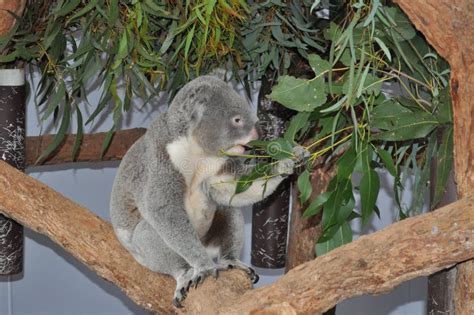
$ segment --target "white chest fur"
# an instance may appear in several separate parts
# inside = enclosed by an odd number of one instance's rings
[[[200,237],[204,236],[210,228],[216,209],[216,204],[208,198],[207,194],[202,189],[203,183],[217,174],[225,162],[225,158],[207,156],[195,140],[191,137],[182,137],[167,145],[167,150],[170,157],[171,161],[178,171],[184,176],[186,184],[186,190],[184,198],[185,208],[192,224]]]

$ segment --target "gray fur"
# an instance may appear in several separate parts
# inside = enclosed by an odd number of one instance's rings
[[[238,160],[220,155],[220,149],[226,150],[248,138],[254,130],[257,119],[248,103],[224,82],[212,76],[204,76],[191,81],[180,90],[171,104],[169,110],[156,119],[145,134],[132,146],[123,159],[114,182],[111,200],[111,220],[118,239],[130,252],[139,263],[154,271],[171,275],[178,281],[173,302],[178,305],[185,297],[190,284],[198,285],[208,275],[217,276],[218,271],[233,267],[245,270],[253,278],[257,277],[250,268],[238,260],[243,244],[243,220],[241,210],[236,208],[260,201],[264,190],[263,181],[254,183],[249,190],[232,198],[235,190],[235,180],[239,175],[222,169]],[[284,177],[275,175],[267,184],[265,195],[271,194]],[[237,114],[242,119],[240,127],[233,126],[232,120]],[[288,165],[288,160],[284,166],[288,170],[293,165]]]

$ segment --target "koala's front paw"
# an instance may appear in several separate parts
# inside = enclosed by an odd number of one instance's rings
[[[294,169],[296,165],[296,162],[292,159],[289,158],[278,161],[278,162],[276,166],[276,173],[279,174],[286,175],[290,175],[294,173]]]
[[[259,277],[255,270],[245,264],[239,260],[237,259],[223,259],[218,261],[220,264],[227,265],[229,269],[233,269],[234,268],[239,269],[245,271],[248,276],[252,282],[252,283],[256,284],[259,280]]]
[[[304,161],[311,156],[311,154],[308,150],[301,146],[297,145],[298,146],[293,147],[292,152],[298,162],[302,162]]]

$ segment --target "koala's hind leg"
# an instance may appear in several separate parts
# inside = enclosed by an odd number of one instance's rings
[[[177,283],[172,303],[179,307],[181,303],[185,298],[193,277],[194,271],[183,258],[167,246],[155,230],[145,220],[141,220],[134,230],[131,243],[133,247],[130,251],[136,260],[141,264],[153,271],[168,274],[174,277]]]
[[[219,253],[217,256],[217,263],[223,265],[227,265],[229,269],[233,268],[240,269],[246,272],[254,284],[260,279],[254,270],[242,262],[239,258],[242,252],[244,237],[244,219],[241,210],[237,208],[227,207],[220,207],[216,213],[212,225],[203,243],[210,249],[217,249]]]

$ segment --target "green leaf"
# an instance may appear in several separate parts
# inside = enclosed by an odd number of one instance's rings
[[[67,25],[72,21],[83,16],[90,11],[95,7],[98,1],[99,0],[90,0],[83,8],[78,11],[67,20],[66,25]]]
[[[299,79],[289,76],[284,75],[279,77],[277,85],[273,87],[272,93],[269,96],[270,99],[277,102],[290,109],[298,111],[304,111],[311,112],[322,105],[326,102],[326,95],[324,91],[324,81],[322,78],[310,80],[303,79]]]
[[[108,131],[104,140],[101,147],[101,153],[100,158],[102,159],[107,151],[109,147],[114,135],[115,135],[115,125],[116,127],[115,123],[109,131]]]
[[[372,23],[380,5],[380,0],[373,0],[372,3],[372,7],[370,12],[365,21],[363,25],[363,27],[367,27],[370,23]]]
[[[352,237],[353,233],[349,223],[345,221],[339,228],[332,238],[330,240],[323,242],[318,242],[316,245],[316,252],[317,256],[323,255],[336,248],[348,243],[352,242]]]
[[[387,58],[390,62],[392,61],[392,57],[389,49],[381,39],[377,37],[374,37],[375,42],[378,44],[386,56]]]
[[[452,117],[452,111],[451,98],[449,94],[449,88],[445,88],[440,91],[438,109],[436,113],[436,117],[440,123],[444,124],[448,123],[452,123],[453,118]]]
[[[360,185],[361,206],[362,214],[362,220],[364,226],[367,223],[374,209],[378,194],[379,193],[380,183],[378,175],[372,168],[366,173],[364,174],[361,180]]]
[[[170,28],[166,31],[168,31],[167,35],[165,39],[162,43],[159,53],[162,54],[164,54],[170,47],[175,37],[175,31],[177,27],[177,23],[174,20],[170,26]]]
[[[441,144],[436,156],[437,166],[436,177],[434,191],[434,195],[431,204],[431,208],[434,209],[438,204],[444,195],[446,188],[446,184],[448,180],[450,172],[453,166],[453,130],[452,125],[443,131],[443,136],[441,140]]]
[[[417,111],[413,112],[393,101],[388,101],[375,107],[372,116],[373,116],[371,126],[371,127],[387,131],[376,134],[373,134],[371,138],[376,139],[390,141],[399,141],[422,138],[428,135],[433,129],[439,125],[439,121],[431,113],[423,111]]]
[[[45,120],[49,118],[49,117],[59,105],[61,102],[65,100],[66,96],[66,88],[65,84],[63,80],[61,80],[54,93],[49,100],[48,103],[47,107],[44,114],[41,120]]]
[[[338,181],[342,181],[342,180],[350,178],[352,173],[353,173],[354,169],[357,159],[357,155],[355,150],[352,145],[344,152],[344,153],[339,159],[337,162],[337,177]]]
[[[121,59],[125,58],[128,54],[128,41],[127,32],[123,32],[123,33],[120,40],[117,54],[117,58]]]
[[[289,125],[286,131],[285,130],[284,138],[288,141],[294,143],[297,133],[306,126],[311,113],[309,112],[299,112],[294,116],[292,117]]]
[[[71,1],[66,1],[66,3],[60,9],[55,12],[55,16],[57,17],[61,17],[66,15],[73,11],[81,2],[81,0],[69,0]]]
[[[65,103],[64,110],[60,127],[58,131],[54,137],[52,142],[49,144],[36,161],[36,163],[38,163],[42,161],[46,158],[54,151],[57,149],[64,139],[65,137],[70,124],[70,108],[69,104]]]
[[[300,202],[302,205],[310,198],[312,191],[312,187],[310,177],[310,171],[306,170],[300,174],[297,181],[297,185],[300,195]]]
[[[333,192],[324,192],[317,196],[310,204],[306,209],[303,214],[303,217],[308,217],[318,215],[321,210],[323,206],[329,198],[332,193]]]
[[[109,9],[108,22],[111,27],[115,27],[119,16],[119,0],[110,0],[110,3],[108,9]]]
[[[170,15],[170,13],[166,11],[163,7],[159,6],[155,1],[151,0],[145,0],[145,4],[150,8],[158,15],[166,15],[164,16]]]
[[[310,65],[316,76],[317,77],[318,77],[327,72],[331,69],[331,66],[329,62],[323,59],[318,55],[314,54],[310,54],[309,56],[308,54],[308,61]]]
[[[382,84],[383,82],[380,78],[369,73],[367,73],[363,82],[363,86],[359,89],[361,93],[365,93],[369,95],[373,94],[377,96],[381,91]],[[350,80],[346,80],[343,86],[343,92],[347,95],[350,91]]]
[[[238,180],[236,185],[236,189],[234,194],[238,194],[248,190],[255,180],[259,178],[269,174],[271,169],[271,164],[265,163],[261,164],[259,164],[255,166],[253,170],[248,174],[245,174],[241,176]]]
[[[384,10],[387,16],[391,20],[394,25],[393,38],[396,41],[403,41],[413,39],[416,35],[416,31],[412,24],[406,15],[397,7],[385,7]]]
[[[395,166],[394,162],[390,153],[383,149],[379,148],[378,147],[377,152],[379,156],[383,162],[386,168],[391,175],[395,177],[397,176],[397,170]]]
[[[291,144],[288,140],[281,138],[277,139],[270,142],[269,142],[266,147],[266,152],[273,158],[279,160],[293,157],[292,148],[293,148]]]
[[[193,25],[193,26],[189,32],[188,33],[186,37],[185,47],[184,51],[185,57],[186,60],[188,57],[189,49],[190,49],[193,38],[194,37],[195,25]]]
[[[75,161],[78,153],[79,151],[83,136],[83,120],[81,112],[79,108],[76,108],[77,125],[77,129],[76,134],[73,145],[72,156],[72,160]]]
[[[372,139],[378,140],[393,141],[401,141],[422,138],[426,137],[439,123],[434,118],[431,114],[427,113],[413,113],[411,114],[404,114],[399,115],[397,119],[392,122],[393,126],[389,128],[384,128],[388,130],[387,131],[375,134],[372,135]]]

